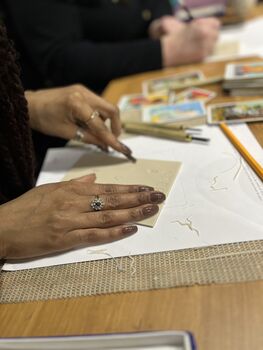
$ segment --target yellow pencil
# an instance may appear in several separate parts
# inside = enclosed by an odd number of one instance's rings
[[[221,129],[225,134],[241,155],[247,162],[254,171],[259,177],[263,182],[263,168],[252,156],[233,133],[228,126],[224,123],[220,123],[220,127]]]

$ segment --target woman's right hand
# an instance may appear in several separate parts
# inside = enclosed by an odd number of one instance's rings
[[[167,34],[161,37],[161,41],[163,61],[163,66],[166,67],[197,62],[204,60],[208,56],[212,54],[219,36],[220,22],[215,18],[199,18],[201,19],[196,19],[189,23],[179,23],[174,29],[169,32],[164,26],[163,31],[167,31]]]
[[[165,197],[163,193],[154,191],[151,187],[139,185],[121,185],[95,184],[96,175],[89,175],[80,179],[40,186],[33,189],[16,199],[5,204],[0,207],[0,258],[9,259],[19,259],[36,257],[58,252],[69,250],[73,248],[107,243],[124,238],[136,232],[138,228],[132,223],[148,218],[158,212],[158,204],[164,201]],[[97,195],[103,200],[105,205],[101,211],[93,211],[90,205],[92,201]]]

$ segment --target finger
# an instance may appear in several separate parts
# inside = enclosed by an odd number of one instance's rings
[[[158,204],[162,203],[165,199],[165,195],[161,192],[157,191],[150,191],[152,192],[145,191],[147,192],[130,193],[120,194],[100,195],[99,199],[102,203],[102,210],[109,210],[124,209],[136,207],[145,204]],[[72,209],[78,212],[93,212],[95,211],[91,204],[95,202],[94,201],[98,200],[97,196],[84,196],[77,199],[77,204],[74,203]]]
[[[120,136],[122,128],[121,124],[119,107],[111,105],[111,108],[107,111],[106,112],[100,109],[100,114],[104,120],[109,119],[110,119],[111,129],[112,133],[117,137]]]
[[[62,188],[64,186],[65,191],[73,193],[82,196],[94,196],[106,194],[115,194],[140,192],[149,191],[154,191],[154,188],[150,186],[140,185],[127,185],[105,184],[89,184],[88,186],[84,183],[76,181],[65,181],[60,183]]]
[[[75,181],[82,182],[87,184],[88,183],[94,183],[96,180],[96,174],[88,174],[90,175],[86,175],[72,180]]]
[[[63,243],[64,249],[74,248],[84,246],[91,246],[100,244],[104,244],[108,243],[125,238],[137,232],[138,228],[134,225],[130,226],[118,226],[105,229],[94,228],[90,229],[85,229],[75,230],[68,233],[64,236]]]
[[[84,213],[77,216],[72,219],[72,224],[77,228],[83,228],[81,229],[90,228],[104,228],[116,226],[125,224],[138,222],[142,220],[146,219],[156,214],[159,209],[158,205],[154,204],[147,204],[135,208],[115,210],[104,211],[96,212]]]
[[[90,132],[104,144],[111,147],[119,152],[126,154],[131,154],[131,151],[125,146],[120,142],[118,140],[115,135],[112,134],[107,128],[103,121],[99,117],[95,117],[88,122],[88,125]]]
[[[211,17],[209,18],[202,18],[194,20],[193,23],[196,23],[197,25],[201,25],[207,28],[209,28],[207,27],[213,28],[217,30],[220,28],[221,24],[219,20],[215,18]]]
[[[70,120],[78,124],[82,127],[87,126],[90,132],[88,133],[86,130],[85,137],[83,137],[83,142],[90,143],[91,139],[90,135],[93,134],[93,142],[97,145],[99,140],[100,145],[109,146],[118,151],[126,155],[131,153],[131,151],[122,145],[114,134],[110,132],[100,117],[91,118],[92,112],[91,107],[87,103],[85,98],[79,92],[75,92],[71,97],[69,101],[71,114]],[[114,122],[114,126],[116,133],[119,133],[117,124],[121,122],[117,122],[118,117],[116,117]],[[95,95],[94,99],[98,100],[100,98]],[[88,93],[85,89],[85,94],[88,94]],[[89,95],[94,93],[89,92],[89,94]]]
[[[71,131],[70,135],[74,135],[68,138],[76,141],[94,145],[98,146],[102,149],[105,150],[107,147],[99,138],[91,134],[88,130],[81,127],[77,127],[72,125]],[[79,135],[77,139],[77,132],[78,133],[82,134],[80,138]],[[74,129],[74,133],[73,131]]]
[[[120,112],[118,107],[110,103],[104,99],[90,91],[86,89],[85,89],[84,93],[90,101],[91,96],[92,98],[92,105],[94,109],[98,110],[101,115],[104,119],[110,119],[111,123],[111,129],[114,135],[118,137],[121,133],[121,129]]]

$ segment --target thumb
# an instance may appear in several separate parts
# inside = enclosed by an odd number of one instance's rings
[[[93,174],[84,175],[84,176],[74,179],[74,181],[86,183],[94,183],[96,180],[96,174],[93,173]]]

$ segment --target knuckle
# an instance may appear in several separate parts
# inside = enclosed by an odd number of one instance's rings
[[[109,113],[108,117],[113,118],[119,117],[120,113],[120,110],[118,106],[111,104],[109,104],[108,109],[108,115]]]
[[[109,209],[115,209],[120,207],[120,200],[119,196],[115,195],[111,195],[107,197],[106,198],[106,204],[108,208],[109,206]]]
[[[147,203],[149,200],[149,193],[147,193],[139,192],[138,197],[138,203],[141,204]]]
[[[112,215],[108,213],[104,212],[100,214],[100,219],[99,217],[100,223],[104,226],[111,225],[113,221]]]
[[[111,185],[105,185],[104,188],[105,193],[117,193],[117,188],[115,186]]]
[[[48,225],[50,230],[50,235],[52,235],[54,233],[60,233],[65,231],[65,219],[62,213],[58,211],[55,211],[55,212],[51,214]]]
[[[141,209],[132,209],[130,212],[130,219],[131,217],[132,221],[137,220],[142,217],[143,217],[143,214]]]
[[[83,239],[83,235],[81,239],[81,240],[83,243],[87,241],[90,243],[97,243],[99,240],[99,236],[97,232],[95,231],[97,230],[90,230],[87,235],[86,239]]]
[[[83,92],[84,88],[85,89],[84,85],[78,83],[76,84],[71,85],[71,91],[72,93],[77,92],[81,92],[79,93]]]
[[[113,229],[109,229],[107,233],[108,233],[108,236],[109,240],[114,240],[121,236],[122,236],[122,230],[118,229],[114,229],[116,228]]]

